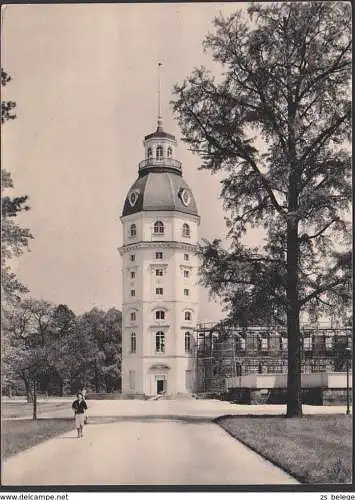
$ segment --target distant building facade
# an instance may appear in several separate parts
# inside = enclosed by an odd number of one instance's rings
[[[203,324],[198,326],[195,333],[197,340],[195,348],[196,391],[201,393],[216,392],[221,393],[234,388],[240,388],[257,390],[272,389],[276,386],[280,389],[286,387],[287,361],[287,336],[284,328],[270,326],[266,327],[228,328],[210,324]],[[322,374],[334,374],[331,384],[340,384],[339,388],[334,385],[333,389],[343,389],[346,384],[346,372],[352,368],[351,354],[352,350],[352,328],[302,327],[301,332],[302,337],[301,356],[301,373],[307,387],[328,389],[329,381]],[[343,375],[334,379],[335,374]]]

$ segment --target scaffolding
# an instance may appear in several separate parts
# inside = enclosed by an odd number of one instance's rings
[[[197,326],[194,333],[195,340],[194,357],[196,380],[195,390],[200,393],[217,392],[223,392],[226,388],[227,379],[253,374],[287,374],[288,360],[287,332],[285,328],[277,326],[253,327],[230,327],[212,323],[205,323]],[[306,327],[301,327],[301,369],[302,373],[343,372],[351,365],[352,333],[351,328]]]

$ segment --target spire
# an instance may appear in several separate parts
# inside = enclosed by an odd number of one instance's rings
[[[157,128],[157,132],[159,132],[163,131],[162,123],[161,108],[161,69],[162,63],[159,62],[158,65],[158,113]]]

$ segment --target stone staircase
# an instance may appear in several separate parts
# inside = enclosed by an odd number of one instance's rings
[[[185,393],[175,393],[177,394],[158,395],[151,398],[151,400],[191,400],[196,399],[194,395],[193,394]]]

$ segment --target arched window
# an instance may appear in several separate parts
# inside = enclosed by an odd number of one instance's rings
[[[267,351],[269,348],[269,342],[267,337],[263,337],[262,339],[261,337],[261,350],[263,351]]]
[[[172,157],[172,148],[170,147],[168,147],[167,152],[167,157],[170,158]]]
[[[192,317],[191,312],[187,311],[185,313],[185,320],[187,321],[191,321]]]
[[[162,159],[163,157],[163,150],[162,146],[157,146],[156,151],[156,158],[158,159]]]
[[[156,352],[161,352],[161,353],[165,352],[165,336],[164,332],[158,331],[156,334]]]
[[[183,237],[188,237],[189,239],[190,235],[190,226],[186,223],[184,223],[183,226]]]
[[[241,351],[245,351],[246,345],[245,339],[243,337],[237,336],[235,345],[235,349],[236,353],[240,352]]]
[[[325,346],[327,351],[332,351],[334,347],[334,338],[331,336],[327,336],[325,339]]]
[[[135,237],[136,235],[136,224],[131,224],[130,229],[130,235],[131,237]]]
[[[131,345],[131,353],[135,353],[136,351],[136,334],[135,332],[131,332],[131,339],[130,337]]]
[[[308,374],[312,373],[313,369],[312,371],[312,360],[305,360],[304,365],[304,373]]]
[[[185,335],[185,351],[186,353],[190,353],[191,352],[192,344],[191,334],[188,332],[186,332]]]
[[[163,234],[164,232],[164,226],[163,222],[159,221],[156,221],[154,224],[154,234]]]
[[[153,154],[152,156],[152,148],[148,148],[147,152],[147,156],[148,158],[152,158]]]
[[[242,375],[242,367],[241,363],[237,362],[236,363],[235,367],[236,371],[236,376],[239,377]]]
[[[155,312],[156,319],[160,320],[164,320],[165,318],[165,311],[161,310],[159,310]]]

